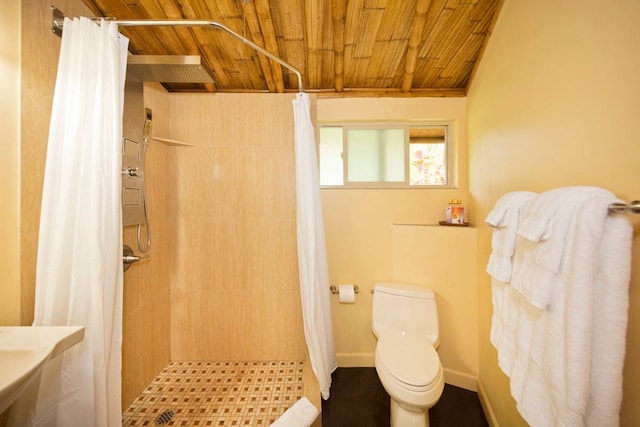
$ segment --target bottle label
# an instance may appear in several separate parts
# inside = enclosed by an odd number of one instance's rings
[[[446,208],[446,223],[453,224],[464,224],[464,207],[456,206],[451,206]]]

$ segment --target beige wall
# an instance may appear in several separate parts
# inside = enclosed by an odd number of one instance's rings
[[[170,94],[171,133],[174,138],[195,145],[175,149],[176,168],[174,178],[179,198],[171,214],[178,228],[173,250],[176,257],[176,273],[171,279],[171,357],[178,360],[304,360],[306,352],[303,334],[297,264],[295,208],[295,184],[292,95],[192,94]]]
[[[599,1],[515,1],[507,0],[498,21],[468,97],[469,115],[470,188],[474,209],[472,213],[475,223],[484,218],[501,194],[514,190],[540,191],[566,185],[592,185],[607,188],[625,200],[637,199],[639,195],[640,170],[636,161],[640,158],[640,128],[636,125],[640,111],[640,50],[636,47],[640,36],[640,4],[635,0],[624,0],[605,5]],[[480,380],[501,426],[524,425],[510,396],[507,379],[498,368],[496,352],[489,342],[491,307],[489,278],[484,272],[490,249],[490,232],[486,226],[478,226],[478,276],[479,288]],[[627,353],[624,374],[624,398],[622,410],[622,426],[636,425],[640,415],[640,279],[638,272],[640,249],[637,235],[640,218],[629,215],[636,231],[630,301]]]
[[[2,199],[0,206],[0,291],[0,325],[20,325],[20,309],[19,250],[20,246],[19,231],[19,163],[20,129],[19,125],[20,93],[20,55],[21,1],[5,1],[0,4],[0,26],[4,35],[0,39],[0,91],[2,98],[0,105],[0,127],[3,131],[3,140],[0,146],[0,192]]]
[[[393,269],[392,236],[393,224],[435,224],[444,218],[444,212],[448,199],[460,199],[468,203],[466,104],[465,98],[378,99],[355,99],[318,99],[318,122],[363,121],[395,121],[450,120],[454,121],[459,188],[452,189],[364,190],[323,189],[322,194],[326,233],[330,280],[331,284],[354,283],[361,289],[354,304],[339,304],[337,296],[331,297],[333,326],[339,366],[373,366],[373,357],[376,341],[371,329],[371,290],[375,282],[382,280],[399,280],[406,275]],[[454,325],[443,324],[441,333],[444,337],[451,329],[467,324],[463,319],[453,318]],[[477,375],[477,363],[469,359],[465,374]],[[422,260],[427,268],[431,265],[436,266],[441,261],[426,257]],[[414,247],[417,254],[424,248]],[[476,306],[475,300],[466,303]],[[476,340],[472,332],[471,340]],[[473,360],[476,355],[468,355]]]
[[[456,386],[475,391],[477,387],[478,361],[478,338],[476,325],[478,314],[477,297],[476,256],[476,227],[445,227],[438,225],[392,225],[392,279],[402,282],[426,285],[435,292],[439,320],[440,344],[437,351],[445,373],[445,382]]]

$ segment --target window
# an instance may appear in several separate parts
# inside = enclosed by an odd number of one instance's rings
[[[411,124],[357,124],[321,125],[319,129],[319,150],[320,184],[324,187],[365,188],[416,188],[451,187],[451,169],[449,165],[450,123],[413,123]]]

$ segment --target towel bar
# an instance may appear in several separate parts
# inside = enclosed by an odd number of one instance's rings
[[[614,203],[609,206],[609,213],[627,213],[640,214],[640,200],[634,200],[627,204],[623,203]]]

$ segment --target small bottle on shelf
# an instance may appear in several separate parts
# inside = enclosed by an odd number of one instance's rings
[[[451,199],[447,201],[449,205],[446,209],[446,224],[465,224],[464,208],[460,199]]]

